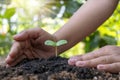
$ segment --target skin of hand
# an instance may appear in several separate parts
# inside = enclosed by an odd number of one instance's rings
[[[36,58],[41,58],[39,57],[45,58],[56,55],[54,54],[55,52],[53,47],[48,46],[44,45],[44,41],[49,39],[51,40],[55,40],[55,38],[53,36],[42,29],[40,28],[32,28],[34,29],[29,29],[22,32],[18,34],[13,37],[15,41],[14,42],[8,55],[6,59],[7,66],[13,66],[17,64],[19,62],[25,58],[31,59]]]
[[[79,55],[72,57],[68,60],[68,63],[71,65],[75,65],[79,67],[97,67],[98,70],[111,72],[115,73],[120,72],[120,47],[115,46],[111,45],[110,45],[103,47],[99,49],[88,53],[84,55]]]

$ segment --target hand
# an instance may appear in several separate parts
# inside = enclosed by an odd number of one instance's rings
[[[43,58],[47,58],[51,56],[55,55],[54,52],[54,48],[53,48],[49,46],[44,45],[44,41],[48,39],[54,40],[55,38],[50,34],[40,28],[32,28],[34,29],[29,29],[22,32],[18,34],[13,37],[15,41],[14,42],[11,48],[10,52],[7,57],[6,60],[6,64],[7,62],[8,66],[13,66],[17,64],[19,62],[25,58],[33,59],[34,58],[38,58],[42,57]]]
[[[98,50],[96,50],[92,52],[88,53],[84,55],[80,55],[72,57],[68,60],[68,63],[71,65],[75,65],[79,67],[97,67],[98,70],[102,70],[111,72],[115,73],[120,72],[120,47],[114,46],[107,46],[103,47]]]

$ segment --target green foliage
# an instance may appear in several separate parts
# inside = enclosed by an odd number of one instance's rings
[[[17,9],[13,8],[7,8],[7,9],[2,17],[2,18],[6,18],[9,19],[15,14],[15,10]]]
[[[51,40],[47,40],[46,42],[45,40],[45,45],[52,46],[56,46],[56,42],[55,42]]]
[[[45,45],[51,46],[55,47],[55,53],[57,57],[58,53],[58,50],[57,49],[59,48],[57,47],[65,44],[67,44],[67,40],[60,40],[56,42],[51,40],[46,40],[45,43]]]
[[[89,52],[94,50],[95,49],[102,47],[106,45],[116,45],[117,44],[117,40],[112,36],[105,34],[107,35],[102,36],[100,35],[100,31],[97,31],[95,32],[89,36],[85,39],[84,38],[85,46],[85,52]]]
[[[10,18],[15,14],[16,10],[15,12],[16,9],[13,7],[9,8],[11,7],[6,7],[6,10],[5,7],[1,6],[0,6],[0,11],[4,13],[0,13],[0,55],[4,55],[9,52],[11,45],[13,40],[12,39],[13,33],[12,35],[13,32],[9,30],[11,30],[10,26],[8,28],[8,25],[12,25],[11,24],[10,22],[9,24]],[[0,5],[4,4],[3,5],[7,4],[6,5],[10,4],[10,2],[8,4],[8,2],[4,2],[8,0],[3,0],[3,1],[0,1],[0,3],[3,3]],[[8,23],[6,23],[7,20]],[[12,1],[10,0],[9,0],[10,1]]]
[[[59,40],[58,42],[57,40],[56,46],[60,46],[66,44],[67,44],[67,40]]]
[[[66,8],[66,9],[63,15],[64,19],[66,17],[67,18],[71,17],[74,13],[76,10],[77,12],[77,10],[82,4],[83,3],[78,3],[78,1],[76,0],[67,0],[69,1],[65,0],[64,4]],[[74,3],[74,4],[73,5],[73,3]]]
[[[5,35],[0,35],[0,55],[6,55],[4,54],[8,53],[12,43],[12,36],[9,34]]]
[[[45,43],[45,45],[56,47],[54,46],[60,46],[68,43],[67,42],[66,40],[60,40],[56,42],[51,40],[46,40]]]

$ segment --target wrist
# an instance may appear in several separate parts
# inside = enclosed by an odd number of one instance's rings
[[[60,46],[57,46],[57,51],[58,55],[67,50],[68,43]],[[63,38],[63,37],[58,36],[59,34],[58,35],[54,33],[53,35],[54,37],[54,41],[56,42],[61,40],[68,40]],[[69,41],[67,41],[67,42],[68,42]]]

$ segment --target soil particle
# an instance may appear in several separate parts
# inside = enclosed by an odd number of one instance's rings
[[[52,57],[48,59],[36,59],[28,60],[30,59],[25,59],[16,65],[17,66],[6,68],[8,67],[2,66],[0,66],[0,80],[120,80],[120,73],[118,73],[114,74],[102,71],[98,71],[97,69],[93,68],[82,68],[74,66],[72,66],[68,65],[67,60],[68,60],[67,58],[57,57]]]

